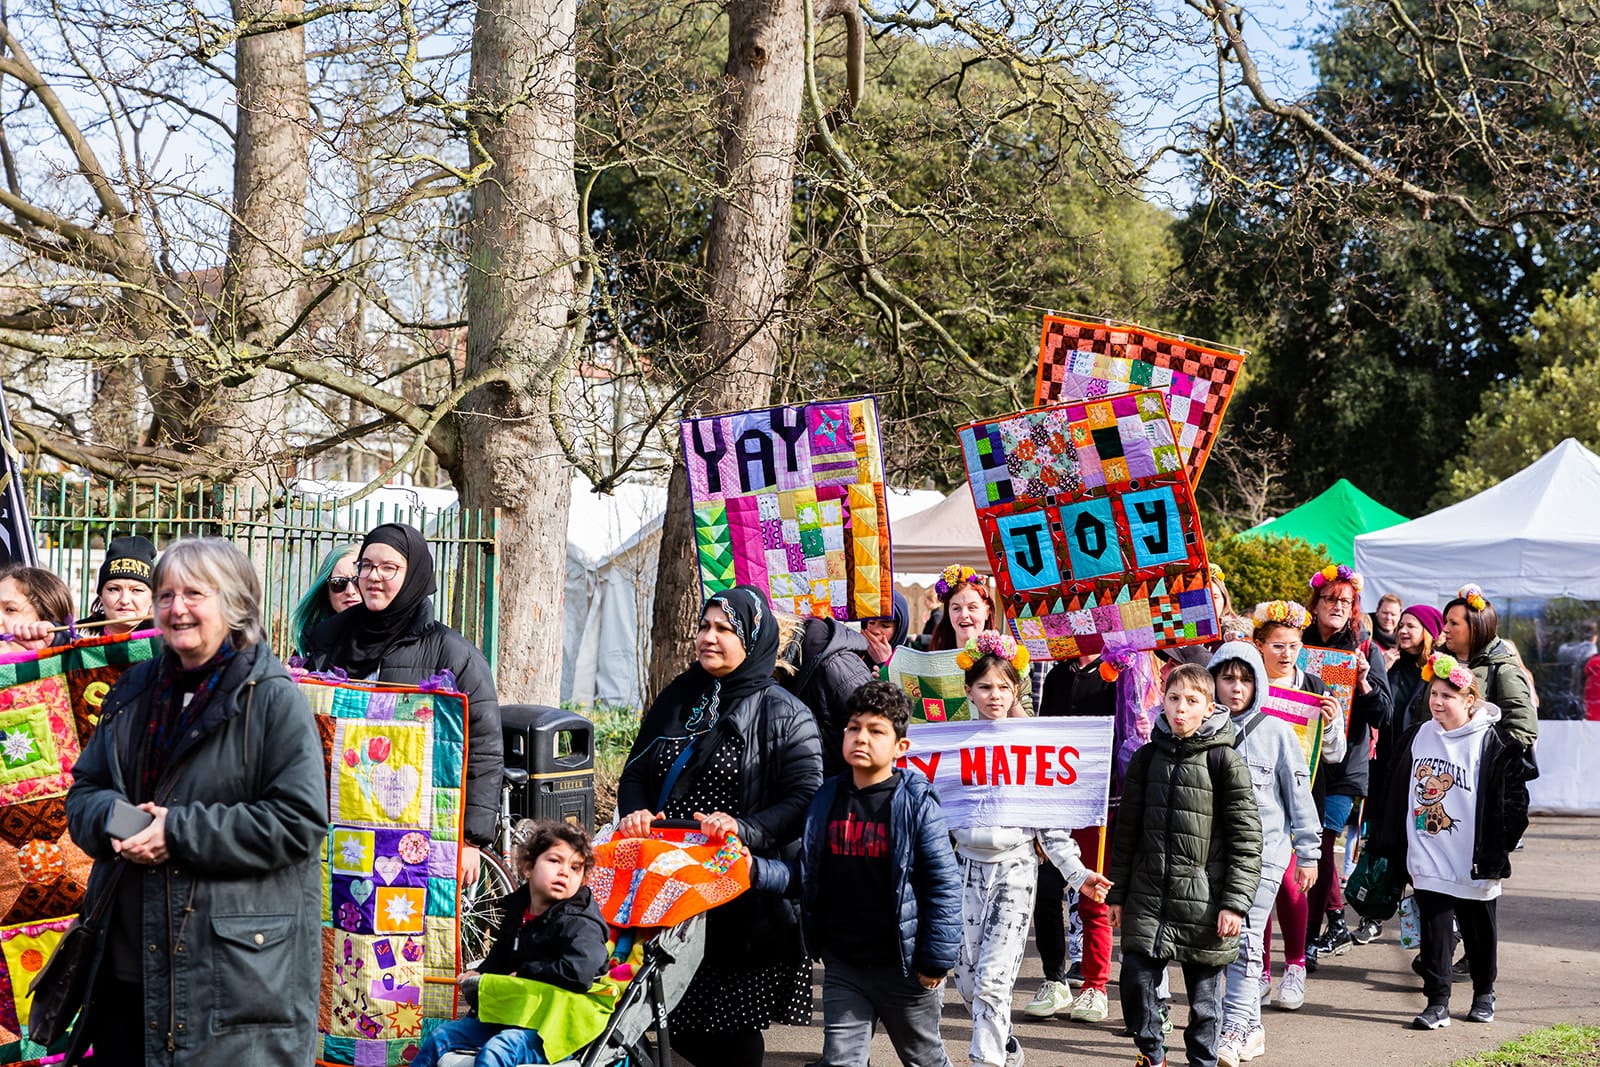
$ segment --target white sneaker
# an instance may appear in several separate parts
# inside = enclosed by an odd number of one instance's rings
[[[1260,989],[1260,1004],[1265,1005],[1271,1004],[1272,999],[1271,974],[1267,971],[1263,971],[1259,977]]]
[[[1265,1034],[1264,1027],[1259,1023],[1254,1023],[1245,1034],[1240,1051],[1240,1061],[1247,1061],[1253,1060],[1265,1054]]]
[[[1071,1019],[1078,1022],[1099,1023],[1107,1018],[1109,1011],[1108,997],[1104,990],[1086,989],[1081,991],[1072,1006]]]
[[[1242,1060],[1242,1051],[1246,1037],[1246,1031],[1235,1025],[1224,1029],[1217,1048],[1217,1062],[1220,1067],[1240,1067]]]
[[[1290,965],[1285,968],[1284,976],[1279,985],[1276,1006],[1282,1010],[1293,1011],[1300,1009],[1304,1005],[1306,988],[1306,968],[1302,965]]]
[[[1007,1041],[1004,1067],[1023,1067],[1025,1058],[1023,1049],[1013,1034]]]
[[[1022,1009],[1025,1015],[1035,1018],[1050,1018],[1072,1006],[1073,998],[1069,983],[1047,980],[1040,985],[1035,997]]]

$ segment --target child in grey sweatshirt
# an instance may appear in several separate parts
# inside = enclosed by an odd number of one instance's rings
[[[1259,972],[1263,934],[1281,882],[1293,855],[1297,860],[1297,877],[1307,881],[1315,878],[1320,852],[1321,828],[1310,789],[1310,778],[1299,740],[1288,723],[1265,714],[1261,707],[1269,686],[1266,669],[1259,651],[1251,642],[1228,642],[1217,649],[1208,668],[1216,682],[1217,701],[1229,708],[1235,733],[1235,746],[1249,770],[1262,825],[1262,871],[1260,884],[1241,933],[1239,958],[1227,968],[1223,1028],[1217,1056],[1222,1067],[1233,1067],[1265,1053],[1265,1035],[1260,1016]]]

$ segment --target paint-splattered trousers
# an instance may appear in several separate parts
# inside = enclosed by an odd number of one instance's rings
[[[954,975],[957,989],[970,1008],[972,1016],[972,1037],[969,1056],[971,1063],[1001,1067],[1005,1062],[1007,1041],[1011,1034],[1012,995],[1025,951],[1036,889],[1038,863],[1031,851],[1019,857],[990,863],[958,856],[963,879],[962,929],[960,951]]]

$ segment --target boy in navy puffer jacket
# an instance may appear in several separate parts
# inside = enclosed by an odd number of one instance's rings
[[[871,681],[849,699],[842,752],[849,771],[825,782],[809,805],[799,859],[788,864],[756,858],[751,877],[755,890],[800,893],[802,929],[810,955],[824,960],[824,1047],[820,1063],[828,1067],[866,1067],[873,1028],[880,1021],[906,1067],[950,1067],[939,1030],[945,977],[956,962],[960,938],[961,882],[937,795],[921,772],[893,766],[908,749],[909,698],[897,685]]]

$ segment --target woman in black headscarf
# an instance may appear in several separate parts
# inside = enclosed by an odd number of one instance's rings
[[[432,555],[421,532],[406,524],[387,524],[370,531],[361,547],[355,569],[364,602],[329,618],[313,630],[307,641],[306,663],[312,671],[344,670],[352,679],[413,686],[448,669],[455,678],[455,688],[467,696],[468,734],[464,823],[465,846],[461,854],[462,884],[475,884],[479,870],[479,848],[493,843],[499,806],[503,750],[500,717],[494,679],[481,652],[457,632],[434,618],[432,596],[437,588]]]
[[[698,819],[709,835],[734,830],[756,855],[773,858],[796,851],[806,810],[823,777],[817,727],[807,707],[775,684],[772,674],[779,644],[777,622],[763,592],[744,584],[709,598],[702,610],[695,647],[698,662],[669,684],[648,710],[618,786],[619,836],[644,836],[656,818]],[[750,892],[709,913],[705,958],[670,1019],[675,1050],[698,1067],[757,1067],[765,1051],[761,1031],[771,1024],[808,1025],[811,1017],[810,965],[805,961],[793,912],[782,900]]]

